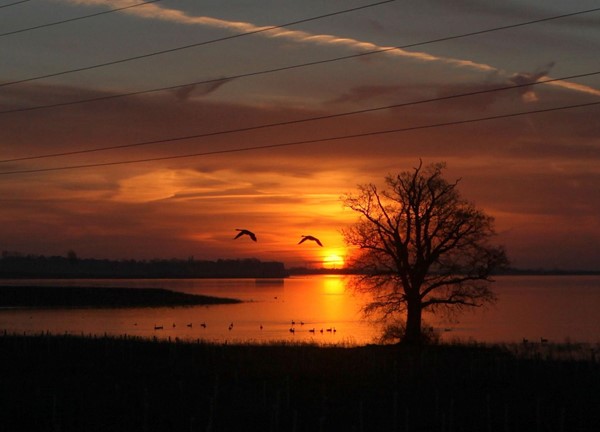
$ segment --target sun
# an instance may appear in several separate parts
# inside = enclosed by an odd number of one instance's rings
[[[335,253],[329,253],[324,256],[323,261],[323,267],[329,269],[343,268],[345,263],[343,257]]]

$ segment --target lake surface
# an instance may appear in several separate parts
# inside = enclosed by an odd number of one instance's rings
[[[381,332],[378,326],[363,319],[359,309],[367,299],[346,289],[346,277],[335,275],[293,277],[281,280],[232,279],[157,279],[47,280],[0,280],[0,285],[43,285],[162,288],[189,293],[238,298],[246,302],[233,305],[120,309],[66,309],[50,310],[0,309],[0,331],[34,334],[48,331],[57,334],[129,335],[150,338],[193,340],[199,339],[222,342],[309,341],[324,344],[371,344]],[[492,285],[498,297],[498,302],[489,308],[472,310],[453,318],[427,315],[427,322],[440,332],[443,340],[474,340],[482,342],[519,342],[524,338],[537,342],[542,337],[554,342],[600,342],[600,276],[502,276]]]

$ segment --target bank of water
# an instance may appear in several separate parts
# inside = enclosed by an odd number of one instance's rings
[[[335,275],[318,275],[265,280],[245,279],[159,279],[39,280],[0,280],[1,285],[28,285],[148,288],[163,288],[185,293],[242,299],[244,303],[228,305],[110,309],[0,309],[0,330],[22,334],[51,333],[85,335],[126,335],[150,338],[236,342],[302,341],[323,344],[363,345],[375,341],[380,333],[380,327],[364,319],[360,311],[367,298],[347,290],[347,277]],[[427,320],[441,335],[444,341],[519,342],[525,339],[537,343],[543,339],[555,342],[575,341],[595,343],[600,342],[600,320],[596,317],[600,306],[600,276],[497,276],[493,287],[499,299],[494,306],[473,310],[457,316],[428,316]]]

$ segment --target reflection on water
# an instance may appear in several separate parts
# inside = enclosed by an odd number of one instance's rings
[[[192,340],[200,339],[223,342],[290,340],[323,343],[336,343],[359,344],[371,342],[374,329],[360,319],[360,303],[357,298],[346,293],[344,279],[339,276],[292,277],[284,280],[227,279],[99,280],[60,280],[58,284],[74,286],[100,286],[111,287],[164,288],[194,294],[201,294],[242,299],[244,303],[232,305],[124,309],[48,310],[0,310],[0,330],[33,333],[48,331],[52,333],[131,335],[137,336]],[[2,284],[58,285],[56,280],[6,281]]]
[[[94,280],[60,280],[58,284],[76,286],[142,287],[163,288],[190,293],[239,298],[246,303],[230,305],[164,308],[59,310],[0,310],[0,331],[38,333],[48,331],[52,333],[126,335],[192,340],[201,339],[222,342],[272,341],[276,340],[355,344],[371,343],[378,336],[378,328],[361,319],[360,309],[366,298],[347,291],[345,277],[335,275],[294,277],[282,280],[230,279]],[[429,322],[442,333],[442,340],[471,339],[486,342],[517,342],[525,338],[535,341],[542,337],[561,343],[568,338],[574,341],[600,342],[600,323],[596,312],[600,307],[600,276],[523,276],[498,277],[494,287],[500,301],[493,307],[470,312],[453,319],[445,317],[428,317]],[[9,285],[13,284],[58,285],[56,280],[16,281],[2,280],[0,284]]]

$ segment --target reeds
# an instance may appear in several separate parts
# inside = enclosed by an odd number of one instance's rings
[[[562,359],[517,355],[508,346],[450,345],[419,347],[383,346],[351,347],[323,347],[307,344],[217,345],[199,341],[195,343],[171,342],[126,337],[30,336],[0,334],[0,403],[4,430],[17,431],[300,431],[570,431],[600,431],[600,364],[590,359]]]

